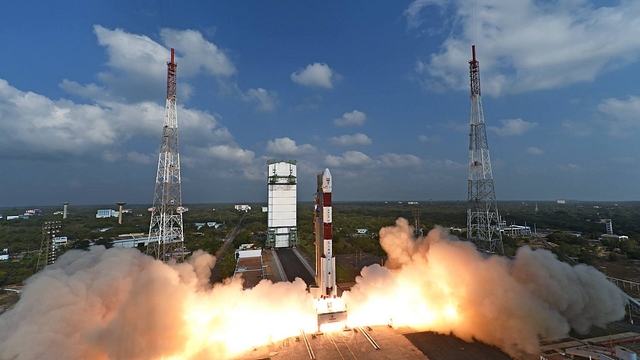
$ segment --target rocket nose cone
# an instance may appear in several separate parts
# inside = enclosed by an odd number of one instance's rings
[[[330,178],[331,176],[330,170],[327,168],[326,168],[323,173],[323,177],[326,177]]]

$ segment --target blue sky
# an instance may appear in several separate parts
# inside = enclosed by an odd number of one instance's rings
[[[110,203],[122,200],[131,203],[151,203],[164,110],[166,70],[170,47],[175,47],[178,65],[178,111],[184,203],[266,201],[266,159],[298,159],[299,199],[312,201],[316,172],[328,166],[335,177],[335,200],[466,200],[469,114],[468,62],[472,43],[477,45],[485,116],[498,200],[550,200],[558,198],[589,200],[638,200],[640,111],[639,67],[640,41],[640,1],[572,1],[428,0],[359,3],[336,1],[314,3],[267,1],[176,2],[135,0],[82,2],[7,2],[0,20],[2,58],[0,72],[0,182],[0,206]]]

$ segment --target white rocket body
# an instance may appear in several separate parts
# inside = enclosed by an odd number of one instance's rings
[[[320,295],[329,297],[332,296],[337,296],[336,277],[336,270],[335,257],[333,253],[332,246],[332,177],[329,169],[325,169],[321,176],[322,178],[322,184],[320,189],[321,193],[320,204],[322,208],[323,249],[321,259],[321,264],[320,268],[321,272],[320,282],[318,286],[320,289]]]

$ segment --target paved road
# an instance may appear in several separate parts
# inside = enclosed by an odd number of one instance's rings
[[[219,263],[222,258],[222,255],[226,252],[228,248],[231,244],[240,230],[242,222],[246,214],[245,212],[242,217],[233,231],[229,237],[225,240],[223,245],[218,251],[215,255],[216,259],[216,262],[211,272],[211,283],[214,284],[222,281],[223,280],[221,276],[219,267]]]
[[[296,277],[300,277],[305,281],[307,285],[315,285],[315,279],[307,269],[301,262],[299,258],[295,255],[292,249],[286,248],[282,248],[275,250],[279,258],[284,271],[289,281],[293,281]]]

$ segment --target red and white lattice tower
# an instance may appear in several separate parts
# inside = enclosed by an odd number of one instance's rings
[[[469,154],[468,202],[467,231],[467,239],[474,242],[479,251],[504,254],[503,243],[494,184],[482,104],[479,71],[479,63],[476,59],[475,45],[472,45],[472,59],[469,63],[471,95]]]
[[[177,101],[176,97],[177,79],[177,65],[174,60],[174,49],[171,49],[171,60],[168,64],[166,106],[163,130],[160,148],[154,196],[153,207],[149,209],[151,213],[148,253],[163,261],[167,261],[172,258],[183,261],[185,250],[184,245],[183,214],[187,209],[182,206],[177,114]]]

